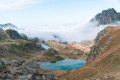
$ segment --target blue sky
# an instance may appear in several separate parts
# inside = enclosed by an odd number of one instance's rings
[[[92,18],[98,13],[105,9],[111,8],[115,8],[118,12],[120,11],[119,0],[8,0],[0,0],[0,24],[7,23],[12,23],[20,27],[24,27],[28,26],[31,27],[43,25],[53,25],[66,24],[71,25],[69,24],[85,23],[89,21]]]

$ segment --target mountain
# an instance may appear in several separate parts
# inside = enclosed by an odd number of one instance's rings
[[[73,42],[69,43],[69,45],[77,49],[79,49],[85,53],[88,53],[89,55],[91,47],[94,45],[94,41],[80,41],[82,42],[77,43],[79,42]]]
[[[6,29],[11,28],[12,29],[16,29],[18,28],[14,25],[10,23],[5,23],[7,24],[0,24],[0,28]]]
[[[0,28],[0,80],[32,80],[61,80],[56,77],[56,76],[49,72],[51,72],[50,70],[48,73],[43,71],[38,71],[40,70],[39,66],[41,61],[43,62],[47,61],[48,62],[52,61],[53,62],[60,60],[63,60],[64,58],[60,56],[58,52],[53,49],[50,49],[46,50],[42,47],[37,38],[26,38],[28,37],[22,34],[21,36],[16,30],[11,29],[7,29],[3,30],[4,29]]]
[[[17,32],[16,30],[10,29],[6,29],[4,30],[0,28],[0,58],[2,57],[10,59],[21,60],[28,59],[33,57],[37,57],[41,59],[41,61],[47,62],[45,61],[53,62],[65,59],[61,56],[60,56],[58,52],[51,48],[47,50],[46,51],[40,43],[39,44],[39,39],[37,38],[28,38],[26,35],[22,34],[22,35]]]
[[[110,27],[106,27],[105,29],[98,33],[98,34],[95,40],[95,44],[92,48],[90,52],[90,56],[87,59],[87,63],[82,67],[77,70],[74,70],[69,74],[65,76],[61,77],[62,79],[73,80],[120,80],[120,51],[120,26],[118,27],[108,26]]]
[[[9,35],[10,39],[22,39],[22,38],[18,32],[12,29],[8,29],[4,31]]]
[[[38,52],[40,55],[44,50],[40,44],[38,44],[36,40],[25,39],[23,35],[21,35],[16,31],[12,29],[8,29],[4,30],[0,28],[0,59],[1,57],[10,59],[21,60],[28,59],[35,56],[35,53],[37,56]]]
[[[86,59],[89,53],[89,49],[88,51],[85,50],[90,48],[87,48],[79,43],[75,42],[68,43],[64,42],[55,41],[53,40],[49,40],[51,41],[47,41],[46,44],[55,50],[63,56],[67,58],[71,58],[80,59]]]
[[[110,9],[101,11],[103,12],[102,13],[98,13],[91,21],[93,22],[94,21],[98,21],[98,25],[104,25],[114,23],[116,21],[120,21],[120,13],[119,13],[113,8]]]

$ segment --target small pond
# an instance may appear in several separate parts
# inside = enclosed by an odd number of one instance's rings
[[[73,69],[77,69],[84,65],[85,65],[86,61],[87,60],[73,59],[67,59],[59,61],[58,61],[54,63],[46,62],[41,62],[40,67],[41,69],[50,70],[64,70]]]
[[[49,50],[47,49],[52,48],[48,46],[42,43],[41,42],[41,45],[44,49]]]

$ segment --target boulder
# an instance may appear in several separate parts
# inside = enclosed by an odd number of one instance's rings
[[[44,80],[60,80],[58,78],[51,73],[47,73],[43,75],[42,78]]]
[[[20,77],[16,80],[31,80],[25,75],[21,76],[18,76]]]
[[[32,73],[30,74],[35,74],[39,71],[36,70],[39,68],[40,64],[40,59],[36,58],[35,58],[28,60],[24,63],[22,65],[23,70],[25,74],[29,74]]]
[[[1,72],[2,76],[3,79],[8,80],[61,80],[59,79],[55,76],[53,75],[55,74],[49,73],[38,73],[38,69],[40,65],[40,59],[36,58],[30,59],[24,62],[25,61],[19,62],[15,60],[13,60],[9,62],[9,60],[4,58],[3,58],[1,59],[0,60],[1,63],[0,64],[1,66],[3,62],[4,64],[2,65],[7,64],[11,64],[9,65],[5,65],[10,67],[8,68],[10,69],[3,69],[5,70]]]
[[[10,63],[12,67],[13,66],[18,67],[19,65],[18,61],[14,60],[13,59]]]
[[[8,75],[6,73],[3,77],[3,79],[8,79]]]
[[[19,67],[12,66],[11,68],[10,66],[10,72],[12,75],[19,74],[23,74],[24,73],[22,69]]]
[[[6,58],[2,58],[0,59],[3,64],[6,65],[10,65],[10,60]]]
[[[0,66],[2,66],[2,62],[0,60]]]

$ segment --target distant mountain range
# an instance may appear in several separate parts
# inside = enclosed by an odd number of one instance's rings
[[[18,28],[14,25],[10,23],[5,23],[7,24],[0,24],[0,28],[7,29],[9,28],[16,29]]]
[[[120,13],[119,13],[113,8],[110,9],[101,11],[103,12],[102,13],[98,13],[92,20],[91,18],[92,23],[94,21],[98,21],[98,25],[104,25],[114,23],[116,21],[120,21]]]

